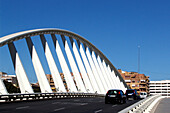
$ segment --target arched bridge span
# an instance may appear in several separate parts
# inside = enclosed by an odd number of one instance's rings
[[[22,61],[21,62],[21,57],[17,51],[14,42],[17,42],[19,40],[26,40],[26,47],[28,48],[31,59],[31,63],[35,72],[41,92],[43,93],[60,92],[75,92],[94,93],[96,92],[100,94],[105,94],[107,90],[112,89],[121,89],[125,91],[127,87],[126,84],[117,70],[102,52],[98,49],[91,43],[87,40],[81,36],[72,32],[66,30],[51,28],[44,29],[40,29],[30,30],[12,34],[4,37],[0,38],[0,47],[7,45],[9,50],[13,65],[17,78],[21,92],[22,93],[35,93],[28,78],[28,73],[25,72],[25,68]],[[46,74],[42,65],[42,60],[40,60],[40,56],[41,57],[38,53],[39,49],[36,49],[35,45],[32,40],[33,36],[38,36],[39,40],[39,46],[43,46],[43,53],[47,62],[50,72],[51,78],[48,78]],[[5,94],[8,93],[1,79],[0,84],[1,89],[0,90],[1,94]],[[46,35],[50,35],[52,41],[48,43]],[[48,79],[52,79],[54,91],[50,85],[50,80]],[[56,56],[59,62],[58,66],[55,60]],[[52,46],[55,51],[55,56],[52,52]],[[63,74],[59,73],[59,69],[59,65]],[[63,47],[58,41],[61,40]]]

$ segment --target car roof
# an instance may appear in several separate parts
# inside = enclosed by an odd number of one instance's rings
[[[123,91],[120,89],[111,89],[108,91],[112,90]]]
[[[135,89],[126,89],[129,90],[137,90]]]

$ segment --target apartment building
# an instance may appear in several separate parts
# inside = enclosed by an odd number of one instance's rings
[[[150,94],[153,95],[159,94],[163,96],[170,97],[170,80],[163,80],[161,81],[150,81],[150,86],[149,84],[150,88]]]
[[[118,69],[119,72],[122,76],[125,81],[129,87],[129,88],[134,89],[136,89],[139,95],[141,91],[142,92],[147,92],[148,95],[149,93],[149,81],[150,83],[149,78],[149,76],[145,76],[144,74],[140,74],[136,72],[131,72],[123,71],[120,69]]]

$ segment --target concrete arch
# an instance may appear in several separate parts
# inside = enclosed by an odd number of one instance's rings
[[[128,88],[127,84],[125,82],[118,71],[117,70],[105,55],[97,48],[91,43],[87,40],[81,36],[77,34],[70,31],[65,30],[61,29],[51,28],[45,28],[43,29],[37,29],[24,31],[20,32],[5,36],[1,38],[0,39],[0,47],[4,46],[4,45],[12,43],[14,41],[21,40],[19,39],[27,38],[38,35],[51,34],[63,35],[71,38],[77,40],[77,42],[81,43],[85,45],[87,47],[92,51],[94,51],[96,55],[100,57],[102,60],[100,61],[103,61],[103,59],[107,66],[108,64],[109,66],[111,71],[114,71],[116,76],[120,79],[120,81],[124,84],[125,88]]]

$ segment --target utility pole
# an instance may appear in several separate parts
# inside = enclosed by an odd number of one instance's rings
[[[140,71],[140,46],[138,44],[138,74]]]

